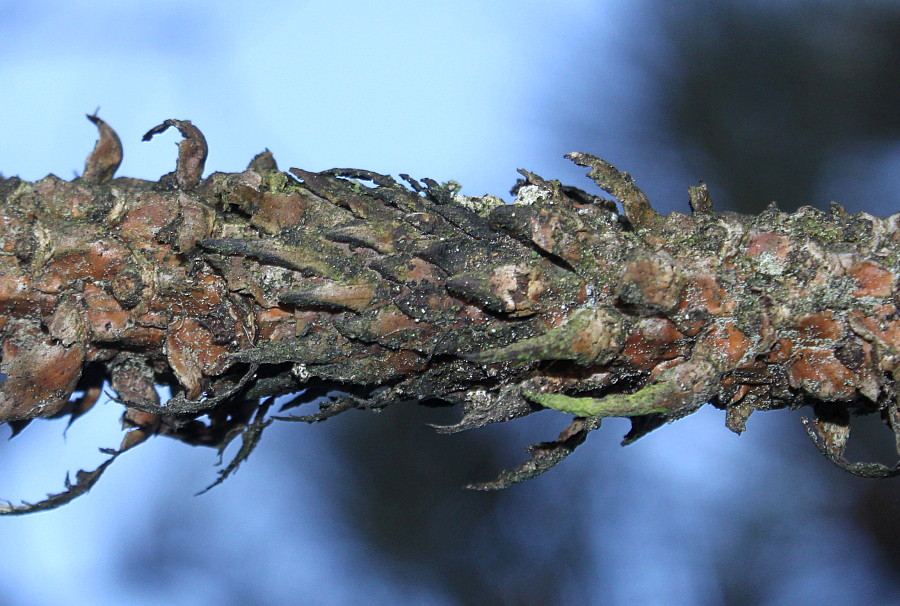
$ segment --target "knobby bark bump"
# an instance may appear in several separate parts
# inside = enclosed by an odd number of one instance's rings
[[[476,489],[496,489],[536,476],[561,461],[610,415],[633,419],[625,444],[708,403],[725,410],[726,425],[739,434],[753,411],[810,405],[813,417],[803,420],[817,447],[835,463],[856,474],[879,477],[898,475],[900,466],[848,462],[844,456],[851,415],[876,414],[900,437],[900,213],[886,218],[805,207],[787,214],[773,206],[756,217],[715,211],[705,185],[689,188],[690,213],[659,214],[629,176],[601,159],[580,152],[568,155],[605,191],[620,199],[623,215],[614,202],[523,170],[509,206],[498,198],[461,196],[458,185],[350,169],[280,171],[268,150],[255,157],[245,172],[202,177],[207,150],[205,138],[189,121],[167,120],[147,133],[145,141],[173,125],[182,135],[175,171],[156,182],[114,177],[123,149],[114,131],[94,114],[100,137],[81,178],[68,182],[51,175],[35,183],[0,177],[0,333],[4,380],[0,385],[0,420],[18,434],[34,419],[84,415],[100,396],[105,381],[123,407],[124,441],[98,469],[66,479],[66,490],[37,504],[0,505],[0,513],[16,514],[56,507],[89,490],[116,456],[156,435],[221,449],[240,435],[243,445],[234,461],[219,472],[218,484],[246,458],[273,420],[319,422],[352,408],[379,409],[404,400],[455,405],[462,409],[460,421],[437,431],[454,432],[512,420],[548,407],[576,416],[556,439],[530,447],[531,459]],[[296,416],[269,415],[278,396],[281,411],[315,402],[319,411]],[[174,396],[160,402],[156,385],[169,385]]]

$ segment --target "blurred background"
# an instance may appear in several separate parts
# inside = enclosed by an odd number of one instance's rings
[[[204,131],[210,147],[207,171],[240,171],[263,148],[272,150],[282,169],[352,167],[462,182],[463,193],[507,195],[520,167],[594,191],[583,170],[561,159],[569,150],[593,153],[630,172],[660,211],[687,210],[687,187],[704,179],[718,207],[754,213],[775,200],[783,210],[838,201],[850,211],[886,215],[900,208],[900,6],[894,1],[497,0],[490,2],[275,2],[78,1],[0,2],[0,172],[33,181],[51,173],[70,180],[80,173],[97,133],[83,115],[95,111],[118,131],[126,151],[119,175],[155,179],[175,167],[175,133],[141,144],[140,135],[167,118],[190,119]],[[526,444],[554,438],[569,419],[550,410],[516,422],[453,436],[438,435],[426,424],[451,422],[454,411],[397,406],[378,414],[353,411],[320,425],[275,424],[238,474],[202,497],[192,496],[215,478],[216,453],[157,438],[120,458],[90,494],[59,510],[21,518],[0,518],[0,605],[93,604],[729,604],[900,604],[900,480],[859,480],[831,466],[808,441],[795,410],[754,415],[740,438],[724,428],[724,413],[710,407],[620,449],[627,421],[608,420],[567,461],[541,478],[496,494],[461,490],[523,459]],[[0,498],[34,500],[62,489],[65,473],[95,467],[103,458],[95,448],[118,445],[120,407],[108,400],[65,431],[65,421],[34,423],[12,441],[0,427]],[[888,432],[875,421],[853,429],[852,455],[892,462]]]

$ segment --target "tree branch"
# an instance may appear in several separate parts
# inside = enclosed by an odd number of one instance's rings
[[[805,207],[790,215],[771,208],[757,217],[715,212],[705,187],[690,188],[691,214],[658,215],[628,175],[588,154],[569,154],[603,189],[623,202],[624,217],[613,202],[522,170],[511,206],[492,196],[462,197],[456,185],[404,177],[409,188],[384,175],[353,169],[279,172],[270,153],[259,154],[242,174],[215,173],[201,181],[207,146],[201,132],[188,121],[168,120],[146,133],[145,140],[173,125],[183,134],[176,171],[155,182],[113,177],[122,155],[117,135],[98,116],[89,116],[102,134],[81,178],[69,183],[51,175],[35,183],[0,178],[0,327],[4,381],[0,385],[0,420],[19,432],[34,418],[81,414],[90,406],[69,401],[74,389],[94,391],[107,379],[123,407],[127,432],[117,454],[155,434],[221,449],[240,434],[245,446],[221,476],[228,475],[260,439],[271,398],[295,394],[281,409],[317,401],[320,413],[289,418],[318,422],[350,408],[381,408],[406,399],[460,405],[463,417],[445,433],[511,420],[548,407],[578,416],[556,441],[531,447],[532,460],[480,488],[499,488],[535,476],[559,462],[609,415],[634,419],[626,443],[709,402],[725,410],[727,427],[739,433],[752,411],[812,405],[814,417],[807,425],[818,447],[839,466],[864,475],[896,475],[899,467],[847,463],[843,456],[850,415],[876,413],[898,430],[900,214],[885,218]],[[0,513],[20,513],[56,506],[88,490],[109,462],[60,495],[36,505],[0,507]],[[161,404],[154,386],[169,385],[175,396]]]

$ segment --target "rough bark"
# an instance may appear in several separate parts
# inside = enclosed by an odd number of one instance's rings
[[[85,414],[108,382],[124,409],[124,442],[103,465],[39,504],[0,505],[0,513],[14,514],[56,507],[87,491],[116,456],[156,434],[221,449],[239,435],[244,443],[235,460],[220,472],[220,482],[247,456],[273,419],[318,422],[352,408],[381,408],[403,400],[460,406],[461,421],[438,431],[451,432],[512,420],[546,407],[577,415],[557,440],[532,446],[530,461],[477,488],[495,489],[533,477],[559,462],[609,415],[633,419],[626,444],[709,403],[726,411],[726,426],[739,433],[752,411],[811,405],[814,415],[804,423],[818,448],[839,466],[866,476],[892,476],[900,467],[845,461],[850,416],[877,413],[900,436],[900,299],[900,213],[886,218],[806,207],[787,215],[773,206],[756,217],[714,211],[705,186],[689,188],[690,214],[659,215],[628,175],[589,154],[569,154],[601,188],[621,201],[624,215],[613,202],[522,170],[511,206],[492,196],[462,197],[457,186],[400,175],[408,185],[366,170],[280,171],[265,151],[243,173],[202,175],[207,148],[202,133],[188,121],[168,120],[147,133],[145,140],[174,125],[182,134],[176,171],[155,182],[113,177],[123,155],[119,138],[99,117],[89,115],[102,134],[80,179],[68,182],[51,175],[35,183],[0,177],[0,334],[4,380],[0,385],[0,419],[17,433],[35,418]],[[275,397],[292,394],[281,410],[317,400],[320,411],[300,416],[267,416]],[[169,385],[174,397],[160,403],[155,385]]]

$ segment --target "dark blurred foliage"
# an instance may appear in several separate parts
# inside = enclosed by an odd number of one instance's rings
[[[394,583],[426,584],[456,604],[528,604],[585,603],[583,579],[598,567],[587,552],[592,538],[586,530],[587,500],[573,498],[581,490],[573,474],[550,474],[543,483],[527,483],[502,492],[478,492],[461,489],[470,482],[491,479],[501,470],[525,458],[520,447],[502,427],[450,435],[437,435],[428,424],[450,424],[459,414],[446,409],[427,409],[409,404],[343,425],[333,446],[341,472],[325,481],[341,520],[371,552],[374,560]],[[555,438],[553,415],[534,415],[531,425],[547,439]],[[566,423],[557,421],[556,433]]]
[[[900,4],[881,2],[805,2],[756,4],[730,2],[662,3],[660,12],[669,43],[671,67],[653,74],[667,100],[660,103],[667,115],[665,123],[688,155],[712,171],[734,208],[755,213],[775,199],[783,209],[792,210],[802,205],[827,205],[828,200],[814,200],[817,183],[825,177],[824,170],[842,156],[897,140],[900,127]]]
[[[900,519],[900,484],[895,481],[877,486],[870,486],[859,495],[855,510],[851,513],[862,529],[866,531],[873,544],[879,549],[881,557],[881,563],[895,575],[900,571],[900,523],[896,520]]]
[[[900,5],[881,2],[822,2],[770,3],[766,8],[747,3],[661,3],[675,69],[655,74],[662,83],[667,126],[694,161],[710,168],[735,209],[755,212],[774,199],[785,210],[829,201],[814,199],[817,182],[825,177],[823,170],[842,155],[896,141],[900,128]]]
[[[900,134],[900,3],[873,0],[859,1],[738,2],[734,1],[665,2],[649,0],[643,3],[626,50],[651,90],[651,102],[629,128],[629,145],[644,148],[643,156],[665,162],[674,155],[682,167],[709,182],[715,203],[733,210],[756,213],[774,200],[785,211],[809,204],[826,209],[830,199],[818,199],[829,179],[885,152]],[[849,189],[826,194],[853,207],[872,207],[873,200],[857,200],[867,189],[860,182],[866,175],[840,174]],[[588,110],[571,127],[595,135],[595,141],[607,142],[609,129]],[[599,81],[586,99],[598,109],[609,95],[608,82]],[[636,173],[651,171],[649,167],[622,167]]]

